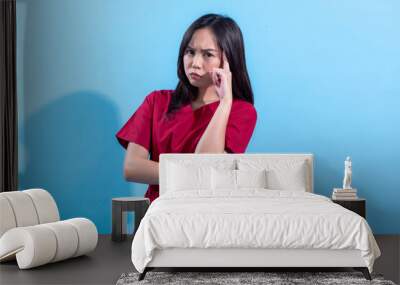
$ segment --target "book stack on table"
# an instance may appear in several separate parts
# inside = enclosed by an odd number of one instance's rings
[[[354,188],[350,189],[334,188],[332,195],[332,199],[339,200],[354,200],[358,199],[357,194],[357,189]]]

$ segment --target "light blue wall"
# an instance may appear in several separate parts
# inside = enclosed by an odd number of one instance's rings
[[[176,64],[178,49],[182,35],[192,21],[205,13],[214,12],[229,15],[237,21],[244,35],[248,67],[254,90],[258,122],[247,152],[306,152],[315,154],[315,192],[329,196],[333,187],[339,187],[343,178],[343,161],[348,154],[353,158],[353,186],[359,188],[359,195],[366,198],[368,220],[375,233],[400,233],[400,177],[399,173],[400,151],[400,111],[400,5],[398,1],[229,1],[207,1],[53,0],[17,0],[17,50],[19,112],[20,188],[41,187],[49,190],[58,202],[62,218],[85,216],[93,220],[103,234],[111,231],[111,197],[143,194],[147,185],[124,182],[122,174],[124,152],[113,136],[151,90],[176,87]]]

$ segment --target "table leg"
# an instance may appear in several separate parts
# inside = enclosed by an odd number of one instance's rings
[[[144,216],[149,206],[149,202],[148,201],[144,201],[135,205],[135,227],[133,231],[133,236],[134,236],[140,224],[140,222]]]
[[[112,206],[112,240],[115,241],[121,241],[125,240],[126,236],[126,212],[125,212],[121,203],[114,203],[113,201]]]

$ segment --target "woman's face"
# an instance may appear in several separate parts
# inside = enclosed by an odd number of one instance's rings
[[[185,73],[191,84],[196,87],[207,87],[213,83],[209,73],[215,68],[219,68],[221,64],[221,52],[218,46],[213,33],[210,29],[202,28],[195,31],[184,53],[183,61]]]

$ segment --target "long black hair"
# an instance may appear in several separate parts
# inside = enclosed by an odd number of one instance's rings
[[[167,115],[183,106],[197,99],[198,93],[198,88],[191,85],[185,73],[183,59],[184,53],[195,31],[202,28],[209,28],[214,34],[221,52],[225,52],[230,68],[232,75],[232,92],[233,98],[243,100],[248,102],[254,104],[253,92],[247,70],[245,57],[243,37],[240,29],[234,20],[229,17],[216,14],[206,14],[194,21],[189,27],[185,33],[181,42],[177,65],[177,73],[179,80],[168,107]]]

